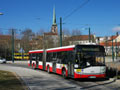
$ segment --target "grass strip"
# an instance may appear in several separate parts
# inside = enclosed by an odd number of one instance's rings
[[[0,69],[0,90],[25,90],[24,86],[22,84],[15,75],[11,72],[5,71],[1,71]]]

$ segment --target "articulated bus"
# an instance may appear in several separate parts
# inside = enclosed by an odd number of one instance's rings
[[[77,78],[105,78],[106,74],[105,75],[106,70],[105,61],[105,50],[103,46],[97,45],[89,44],[87,45],[76,45],[66,46],[55,48],[46,49],[42,50],[33,50],[29,51],[30,60],[28,61],[28,65],[34,67],[32,68],[37,68],[45,70],[49,73],[52,72],[62,75],[65,79],[66,77]]]

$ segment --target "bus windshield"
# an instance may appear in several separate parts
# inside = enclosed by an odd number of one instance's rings
[[[94,66],[98,66],[105,65],[105,60],[104,53],[100,52],[77,52],[76,57],[76,64],[79,64],[80,67],[85,67]]]
[[[104,65],[105,60],[104,55],[104,53],[102,52],[77,52],[76,55],[76,64],[79,64],[80,67],[84,67],[95,66],[99,66]]]

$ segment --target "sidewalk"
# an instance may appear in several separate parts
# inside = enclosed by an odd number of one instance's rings
[[[81,87],[77,85],[76,85],[70,81],[68,80],[66,80],[61,77],[61,78],[57,75],[52,74],[48,74],[47,72],[39,70],[34,70],[26,68],[19,67],[9,66],[6,64],[1,64],[0,66],[0,70],[2,70],[14,72],[21,77],[22,81],[23,79],[26,84],[30,89],[31,90],[57,90],[55,89],[60,90],[64,89],[75,90],[80,90]]]

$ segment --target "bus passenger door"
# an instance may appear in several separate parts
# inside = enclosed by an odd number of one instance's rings
[[[56,63],[57,62],[53,61],[53,72],[56,73]]]
[[[36,68],[38,68],[39,64],[38,66],[39,62],[39,54],[37,52],[36,57]]]
[[[74,55],[75,57],[74,53],[75,55],[74,51],[69,51],[68,54],[68,75],[72,77],[74,76],[74,60],[75,58]]]
[[[68,75],[70,76],[74,76],[74,66],[70,61],[68,64]]]

